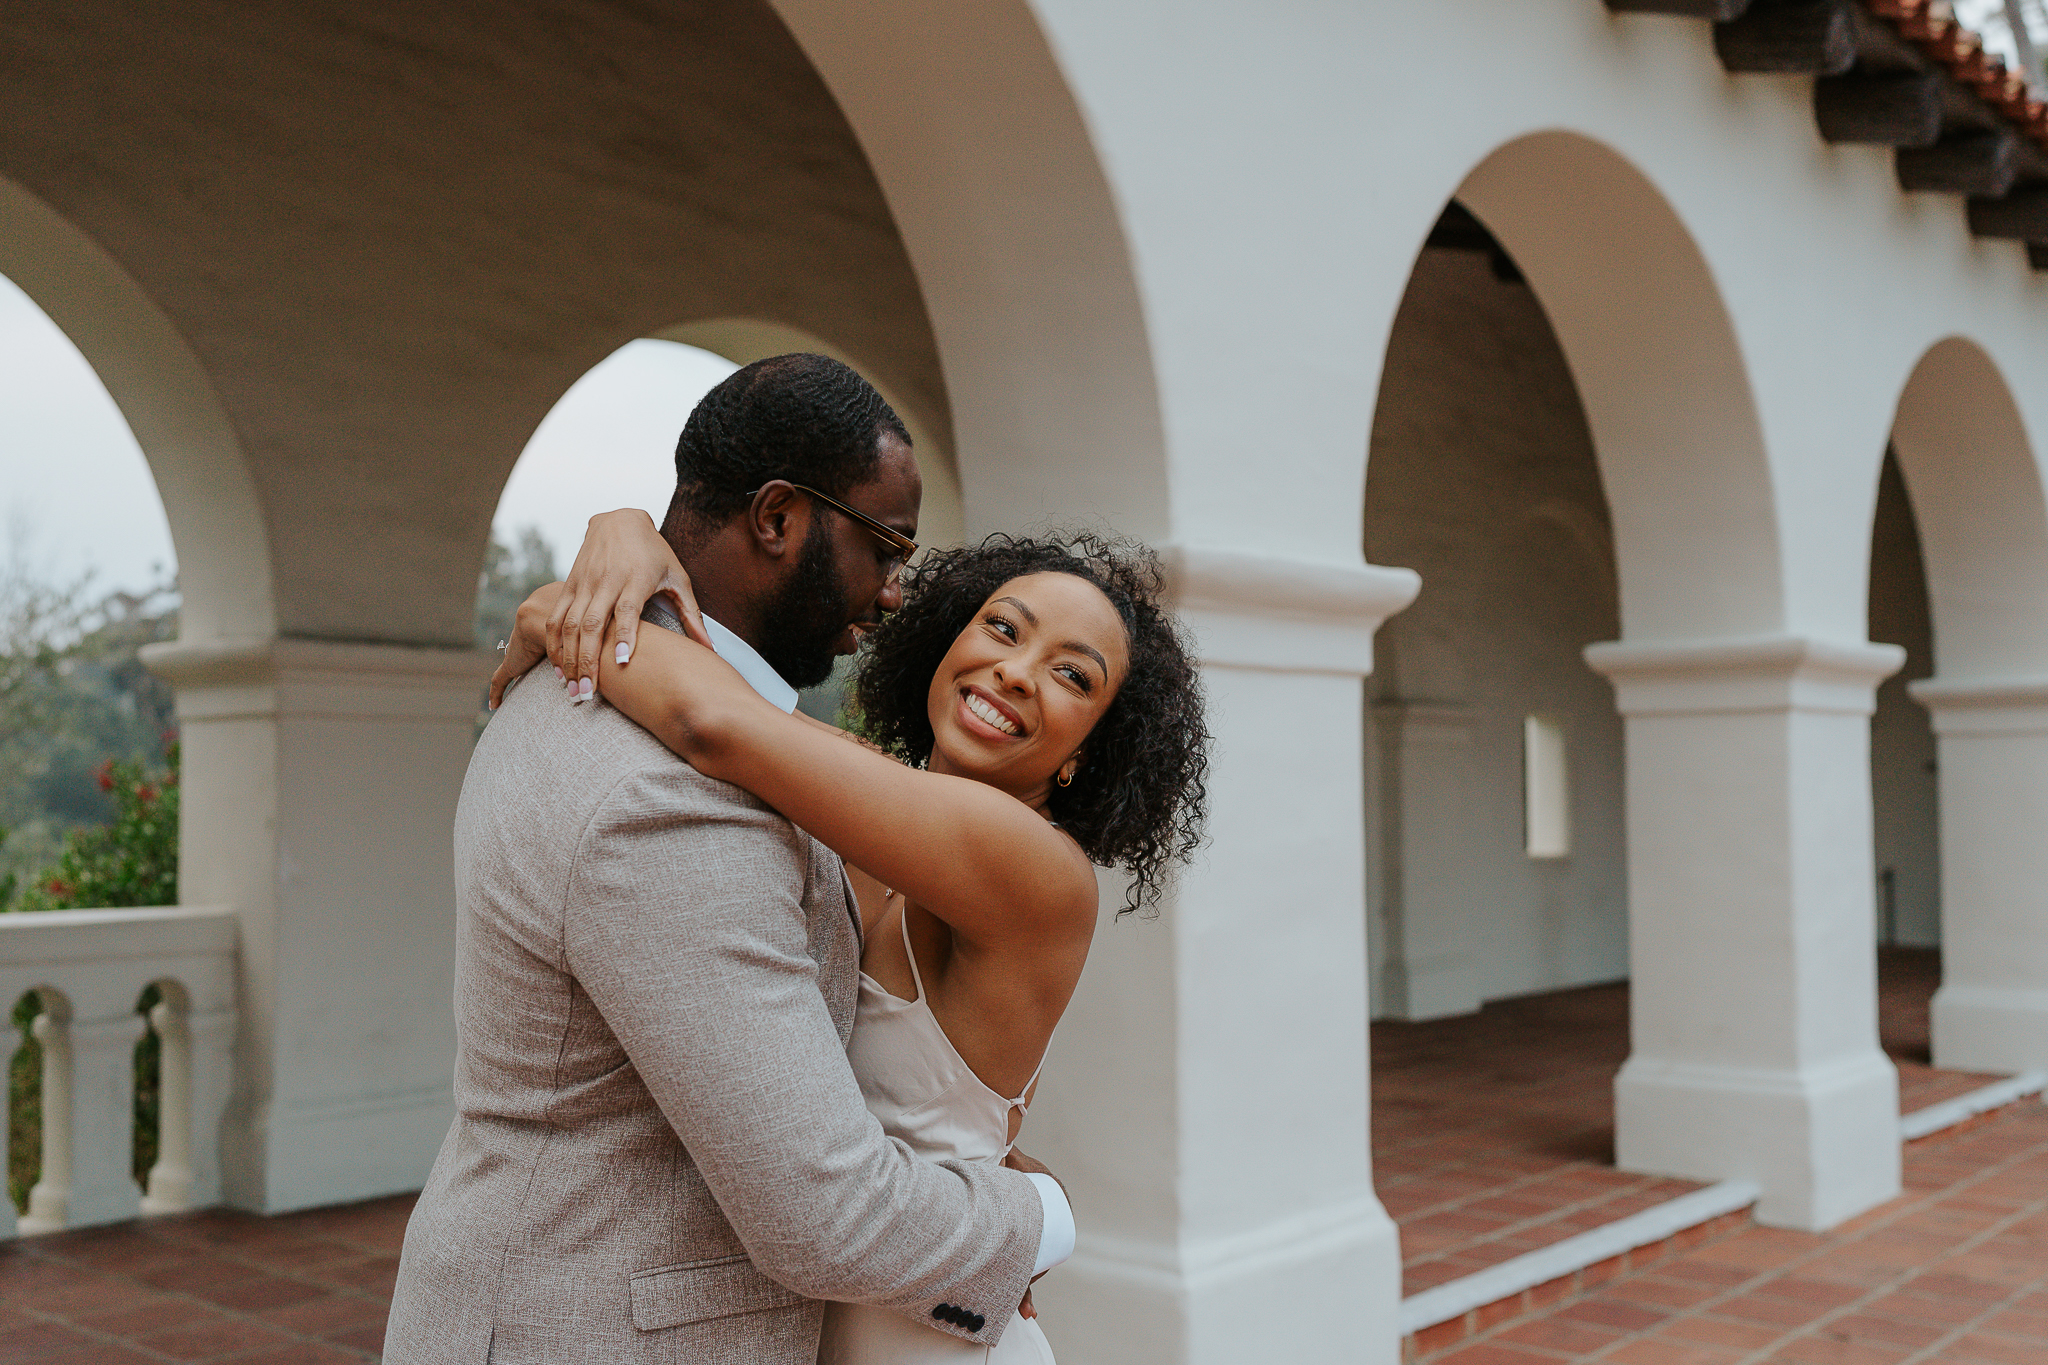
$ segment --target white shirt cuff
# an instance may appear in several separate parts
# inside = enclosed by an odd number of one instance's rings
[[[1044,1221],[1039,1250],[1033,1274],[1041,1274],[1069,1259],[1075,1250],[1077,1232],[1073,1214],[1065,1193],[1056,1180],[1044,1173],[1030,1173],[1026,1176],[1038,1190],[1044,1209]]]

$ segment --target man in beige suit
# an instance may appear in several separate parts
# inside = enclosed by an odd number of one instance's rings
[[[556,1365],[577,1361],[811,1365],[826,1298],[888,1305],[955,1336],[993,1345],[1034,1275],[1072,1251],[1072,1216],[1056,1183],[1000,1167],[917,1161],[868,1115],[844,1054],[857,996],[860,929],[838,858],[743,790],[699,775],[617,711],[566,692],[543,665],[513,688],[475,749],[454,828],[458,915],[456,1117],[408,1227],[384,1354],[398,1365]],[[705,397],[677,445],[678,492],[661,529],[690,573],[713,645],[764,695],[788,708],[854,641],[853,627],[899,605],[896,577],[922,494],[902,424],[857,374],[819,356],[790,356],[749,365]]]

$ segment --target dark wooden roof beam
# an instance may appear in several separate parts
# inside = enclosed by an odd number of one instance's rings
[[[1901,147],[1896,156],[1897,177],[1903,190],[1915,192],[1959,193],[1996,198],[2011,190],[2020,171],[2020,139],[2011,129],[2002,127],[1988,132],[1972,132],[1925,147]]]
[[[1819,79],[1815,86],[1815,115],[1822,137],[1830,143],[1914,148],[1931,147],[1940,139],[1943,127],[1943,77],[1933,72],[1891,72],[1867,75],[1860,66],[1850,74]]]
[[[1857,62],[1860,8],[1853,0],[1756,0],[1736,19],[1715,24],[1714,43],[1723,66],[1731,72],[1746,73],[1841,75]]]
[[[2048,187],[2033,187],[2015,190],[2002,198],[1972,198],[1967,206],[1969,229],[1977,236],[1995,239],[2048,243]]]
[[[1857,68],[1870,72],[1914,72],[1939,70],[1937,64],[1895,27],[1881,19],[1862,5],[1856,5],[1854,17],[1856,26]]]
[[[1943,83],[1943,103],[1944,125],[1947,130],[1972,129],[1988,130],[2005,125],[2006,120],[1974,91],[1952,78],[1946,78]]]

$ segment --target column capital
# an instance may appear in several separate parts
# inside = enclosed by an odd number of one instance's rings
[[[1364,675],[1372,671],[1372,637],[1382,622],[1414,601],[1421,579],[1412,570],[1171,543],[1159,551],[1173,606],[1194,634],[1199,656],[1207,663],[1275,671]]]
[[[143,647],[144,665],[177,689],[180,719],[207,720],[295,715],[443,719],[473,715],[478,708],[480,691],[496,663],[496,654],[474,650],[277,637],[265,639],[178,640]]]
[[[1584,652],[1589,667],[1609,678],[1616,688],[1618,709],[1625,715],[1691,715],[1787,712],[1871,714],[1876,685],[1904,662],[1904,651],[1896,645],[1822,640],[1807,636],[1779,635],[1651,643],[1613,642],[1592,644]]]
[[[1908,693],[1931,713],[1933,728],[1940,734],[2018,735],[2048,733],[2048,678],[1947,679],[1935,676],[1908,684]]]

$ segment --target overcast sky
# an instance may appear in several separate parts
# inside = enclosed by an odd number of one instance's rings
[[[556,552],[557,570],[566,573],[590,514],[624,506],[642,507],[659,521],[674,488],[673,450],[684,421],[702,395],[737,368],[719,356],[672,342],[639,339],[623,347],[569,388],[532,436],[504,489],[495,518],[496,533],[508,542],[514,529],[534,523]]]
[[[174,559],[160,502],[146,464],[121,415],[91,369],[59,329],[12,283],[0,276],[0,517],[0,535],[47,582],[69,582],[89,568],[96,569],[99,587],[141,589],[171,571]]]
[[[23,552],[35,573],[48,582],[67,582],[92,569],[97,589],[143,589],[171,570],[175,560],[164,515],[146,462],[120,414],[92,370],[60,330],[13,284],[0,276],[0,523],[0,543]],[[721,357],[670,342],[643,340],[629,343],[574,384],[535,432],[503,492],[494,523],[502,539],[526,524],[539,525],[565,572],[591,512],[638,505],[659,518],[673,485],[672,450],[683,421],[702,394],[735,368]]]

